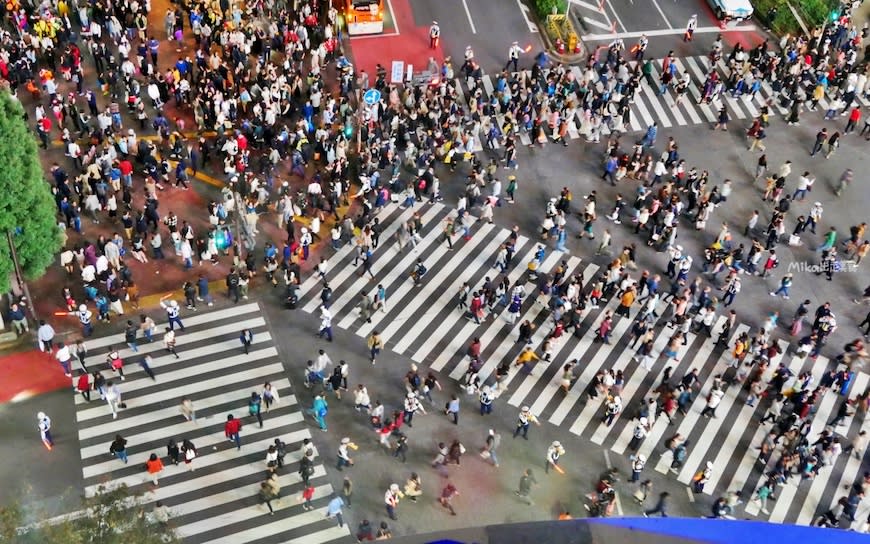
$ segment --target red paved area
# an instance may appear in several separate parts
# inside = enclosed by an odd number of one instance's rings
[[[430,57],[434,57],[439,64],[443,61],[443,52],[440,45],[435,49],[429,49],[428,27],[416,27],[409,0],[389,0],[398,30],[398,35],[363,36],[351,38],[349,42],[357,71],[365,70],[369,74],[371,84],[375,82],[376,66],[379,62],[387,71],[388,77],[393,61],[404,61],[406,68],[409,63],[414,66],[414,74],[426,70]]]
[[[0,376],[4,377],[0,383],[0,404],[8,402],[14,402],[40,394],[72,386],[71,380],[65,376],[61,367],[54,358],[37,350],[31,350],[20,353],[0,357]]]

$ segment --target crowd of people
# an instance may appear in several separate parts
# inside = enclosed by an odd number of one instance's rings
[[[311,248],[331,215],[333,247],[355,242],[363,267],[370,265],[380,231],[373,212],[394,198],[407,206],[442,198],[437,164],[468,172],[467,183],[443,237],[452,246],[454,235],[473,236],[472,208],[490,222],[499,203],[519,200],[518,180],[512,175],[503,196],[499,169],[517,170],[519,134],[526,133],[533,146],[566,141],[571,122],[589,142],[607,141],[602,179],[620,187],[638,180],[632,196],[617,195],[607,213],[614,226],[630,222],[640,241],[664,253],[668,290],[652,265],[636,274],[636,242],[626,244],[604,274],[584,290],[584,279],[541,270],[542,253],[530,268],[542,301],[551,310],[551,341],[579,326],[584,314],[615,298],[620,304],[592,334],[607,343],[615,319],[630,319],[640,368],[648,368],[657,356],[672,362],[690,330],[714,334],[732,353],[732,364],[707,393],[705,415],[713,416],[726,386],[744,387],[747,403],[767,402],[777,433],[762,451],[766,478],[757,493],[760,504],[793,475],[809,479],[844,449],[830,430],[808,437],[814,407],[825,394],[842,394],[841,404],[866,411],[867,393],[848,389],[865,350],[857,338],[818,385],[784,365],[770,369],[779,317],[774,311],[754,334],[731,338],[737,311],[726,313],[725,330],[712,330],[720,313],[735,301],[745,277],[774,275],[777,244],[801,245],[806,231],[823,224],[821,202],[802,215],[796,212],[815,179],[808,171],[792,182],[790,161],[770,171],[765,154],[759,158],[755,180],[763,179],[768,227],[760,230],[761,211],[747,218],[744,243],[723,223],[702,256],[687,255],[678,240],[681,220],[702,233],[731,193],[730,180],[713,187],[707,170],[688,165],[673,137],[661,148],[655,123],[628,151],[618,137],[630,122],[632,96],[642,84],[681,97],[696,83],[703,103],[727,93],[751,98],[765,84],[776,94],[747,132],[749,148],[763,150],[772,110],[788,113],[788,124],[799,124],[801,114],[827,100],[830,115],[849,116],[844,133],[820,134],[810,152],[833,153],[862,116],[856,98],[867,94],[865,63],[858,58],[867,30],[854,28],[848,14],[810,37],[784,37],[777,52],[766,42],[747,52],[738,44],[726,57],[721,39],[712,47],[711,61],[724,60],[724,73],[712,68],[704,82],[695,82],[667,56],[656,82],[651,59],[630,65],[622,41],[613,42],[602,60],[591,56],[580,77],[539,54],[530,71],[496,75],[493,97],[485,94],[471,47],[458,71],[472,92],[457,87],[451,61],[443,63],[438,83],[401,88],[387,85],[384,71],[357,73],[342,55],[336,9],[315,0],[292,3],[267,1],[247,8],[227,1],[174,4],[162,18],[168,42],[156,37],[149,2],[17,6],[1,39],[0,76],[23,101],[43,148],[61,144],[68,163],[49,168],[61,228],[71,237],[59,260],[69,277],[61,305],[80,320],[85,338],[93,332],[93,307],[102,322],[138,309],[140,266],[169,257],[186,270],[203,263],[232,262],[224,282],[236,303],[259,274],[273,284],[298,285]],[[596,239],[597,254],[610,254],[613,231],[597,226],[599,195],[592,190],[578,209],[568,186],[547,207],[541,233],[564,251],[572,212],[581,212],[580,238]],[[676,417],[697,394],[698,374],[690,372],[679,380],[665,379],[645,396],[635,436],[640,441],[656,416]],[[788,324],[799,353],[815,359],[838,326],[831,304],[819,304],[808,332],[802,330],[813,305],[807,300]],[[203,213],[208,219],[200,233],[195,209],[177,215],[161,205],[202,171],[217,172],[226,185]],[[864,223],[852,226],[844,244],[833,225],[817,249],[820,271],[832,280],[844,258],[857,267],[869,249]],[[389,418],[377,412],[368,416],[398,458],[408,446],[396,431],[422,407],[417,396],[431,391],[437,381],[411,378],[403,407]],[[470,300],[475,321],[500,302],[516,317],[525,301],[525,290],[494,280],[492,285],[462,291],[459,302]],[[591,398],[602,394],[605,422],[622,414],[618,373],[603,371],[584,387]],[[212,298],[206,276],[197,273],[184,287],[187,309]],[[258,247],[259,216],[270,213],[286,235]],[[500,363],[496,380],[538,359],[533,345],[518,360]],[[459,461],[464,445],[439,443],[435,466]],[[653,351],[653,327],[665,323],[675,330],[662,354]],[[359,91],[372,87],[382,90],[384,98],[372,108],[358,109]],[[499,392],[469,378],[465,384],[481,396],[481,414]],[[414,243],[422,226],[417,219],[401,229],[396,243]],[[358,137],[358,189],[350,186],[353,136]],[[86,222],[111,224],[114,233],[90,239]],[[847,518],[864,493],[859,481],[844,503]],[[788,297],[793,277],[785,273],[770,295]],[[384,499],[392,518],[401,492],[394,483]],[[328,300],[322,296],[321,330],[332,334]],[[525,438],[535,415],[521,410],[517,430]],[[485,440],[485,457],[497,465],[495,432]],[[510,238],[497,265],[503,273],[514,257]],[[451,513],[456,487],[443,490],[438,501]],[[533,478],[531,468],[523,476],[518,494],[527,497]],[[564,388],[576,387],[572,366],[564,367]],[[372,364],[384,343],[369,337]],[[359,204],[353,216],[338,213],[352,199]],[[728,129],[728,112],[723,109],[714,128]],[[838,192],[848,191],[854,173],[846,171]],[[404,491],[413,498],[420,485],[412,476]],[[377,293],[360,304],[378,310]],[[685,451],[688,445],[674,437],[672,451]],[[521,339],[530,340],[529,323],[520,324]],[[458,403],[445,414],[458,424]],[[774,447],[782,437],[784,444],[772,465]],[[317,267],[328,290],[326,264]],[[424,281],[425,269],[415,268],[416,282]],[[155,330],[143,317],[143,335]],[[263,498],[276,494],[266,481]]]

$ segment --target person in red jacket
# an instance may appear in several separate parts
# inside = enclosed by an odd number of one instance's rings
[[[844,134],[848,134],[854,130],[857,124],[861,117],[861,113],[860,106],[855,106],[849,114],[849,118],[844,131]]]
[[[225,435],[230,441],[235,443],[239,451],[241,447],[240,432],[242,426],[241,421],[234,418],[233,414],[228,414],[225,426]]]

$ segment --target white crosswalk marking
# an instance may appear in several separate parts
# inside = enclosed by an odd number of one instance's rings
[[[699,103],[703,90],[703,86],[711,67],[709,58],[705,56],[675,58],[678,76],[687,72],[691,77],[688,91],[680,104],[674,106],[676,97],[674,86],[670,87],[664,95],[659,95],[658,83],[650,87],[645,79],[641,81],[630,105],[629,123],[624,129],[634,132],[642,132],[655,121],[663,128],[668,128],[716,122],[719,110],[724,103],[731,119],[750,120],[757,118],[761,113],[761,108],[770,104],[770,115],[787,115],[790,111],[779,103],[769,83],[762,81],[760,90],[753,97],[746,93],[740,96],[733,96],[727,91],[709,103]],[[580,133],[584,112],[576,94],[569,97],[578,105],[573,116],[574,124],[568,127],[569,139],[577,139],[585,135]],[[474,92],[463,79],[457,78],[455,82],[459,90],[457,99],[463,108],[468,109],[467,98]],[[487,101],[496,94],[494,76],[484,74],[481,79],[481,90]],[[476,136],[475,150],[480,151],[485,140],[486,120],[477,127],[481,130]],[[721,59],[714,68],[723,80],[727,79],[728,69]],[[651,76],[657,83],[663,62],[655,59]],[[532,144],[533,135],[521,130],[518,139],[524,145]],[[570,70],[576,80],[583,80],[583,71],[577,66],[570,66]],[[519,79],[530,77],[530,70],[512,74]],[[870,102],[862,96],[857,96],[857,103],[870,106]],[[500,111],[492,121],[502,124],[504,117]],[[820,110],[827,108],[829,102],[824,99],[820,102]],[[602,135],[607,135],[611,131],[606,127],[602,127]],[[631,60],[629,64],[633,69],[637,63]]]
[[[421,254],[429,271],[421,287],[413,287],[406,274],[416,257],[409,247],[398,253],[393,243],[384,241],[374,254],[378,265],[374,282],[386,286],[389,311],[375,315],[377,323],[359,325],[353,304],[337,304],[360,290],[357,279],[342,272],[353,268],[353,253],[340,251],[331,261],[331,285],[337,295],[333,309],[335,321],[364,337],[375,325],[387,341],[387,348],[411,357],[424,375],[430,371],[457,381],[463,380],[471,363],[466,351],[471,338],[479,338],[482,346],[478,379],[499,391],[496,409],[516,410],[526,404],[538,418],[619,454],[627,454],[638,410],[662,382],[667,366],[672,387],[691,369],[699,369],[698,388],[685,416],[675,413],[673,426],[663,413],[659,413],[638,451],[649,458],[665,439],[676,432],[691,439],[689,454],[676,478],[684,483],[708,461],[714,462],[714,476],[703,491],[714,496],[729,490],[743,490],[748,500],[760,476],[754,450],[767,430],[758,421],[770,402],[762,399],[753,406],[746,405],[746,388],[738,384],[729,385],[713,419],[700,416],[714,377],[728,370],[734,340],[750,327],[738,323],[721,345],[717,341],[726,317],[718,317],[711,336],[690,334],[673,361],[657,357],[651,372],[640,368],[629,345],[629,331],[640,305],[634,304],[631,320],[615,316],[610,346],[592,342],[607,311],[614,311],[620,299],[614,295],[599,308],[587,308],[580,319],[580,336],[570,329],[553,345],[551,362],[540,361],[523,370],[513,364],[524,346],[518,343],[518,325],[526,319],[536,327],[529,344],[542,359],[541,347],[554,328],[552,309],[538,300],[540,280],[529,282],[527,266],[541,243],[519,236],[515,255],[506,272],[509,285],[524,284],[527,295],[516,322],[510,325],[504,317],[505,308],[499,305],[478,325],[457,307],[457,294],[463,282],[479,291],[487,277],[496,285],[503,275],[492,267],[500,246],[508,237],[510,231],[477,221],[471,228],[471,240],[456,239],[451,253],[442,239],[442,218],[453,212],[441,203],[419,205],[414,210],[423,217]],[[819,504],[841,480],[838,471],[824,468],[812,485],[780,491],[771,520],[805,523],[828,504]],[[585,399],[592,376],[604,369],[622,370],[626,379],[621,391],[625,412],[608,427],[601,421],[603,397]],[[598,266],[549,248],[539,269],[542,274],[552,273],[562,260],[567,262],[565,278],[581,272],[586,291],[601,272]],[[659,355],[675,331],[658,317],[650,321],[654,327],[654,355]],[[812,433],[829,420],[838,401],[833,393],[821,400]],[[577,382],[565,393],[561,386],[562,367],[577,358]],[[407,211],[395,207],[379,214],[385,230],[405,219]],[[311,286],[302,306],[315,312],[319,301],[318,286]],[[837,463],[849,474],[856,475],[861,463],[845,456]],[[655,460],[655,470],[667,474],[673,459],[670,452]],[[853,391],[862,390],[870,380],[862,371],[854,381]],[[790,368],[798,374],[805,360],[789,358]],[[508,374],[496,382],[496,368],[506,363]],[[812,370],[817,378],[827,361],[820,359]],[[660,302],[657,315],[669,313],[668,303]],[[746,514],[755,515],[759,510],[747,501]],[[783,355],[776,356],[769,366],[774,369]],[[848,419],[845,429],[859,426]]]
[[[123,484],[142,494],[147,509],[158,500],[168,507],[177,533],[189,543],[250,541],[278,537],[283,542],[325,543],[347,538],[350,531],[324,518],[323,511],[333,491],[317,456],[312,481],[316,511],[307,512],[294,499],[303,490],[298,468],[299,443],[311,437],[310,422],[306,422],[258,304],[253,303],[184,317],[185,331],[177,333],[179,359],[165,352],[157,337],[151,344],[141,340],[138,354],[124,349],[126,381],[117,381],[124,404],[114,419],[110,407],[93,391],[90,403],[78,395],[76,406],[85,493],[92,496],[103,486],[112,487]],[[264,453],[279,437],[286,445],[285,465],[277,471],[282,498],[272,501],[275,513],[268,524],[250,522],[269,512],[259,499],[259,485],[268,475]],[[124,343],[123,334],[89,340],[90,367],[114,381],[106,364],[97,363],[112,345]],[[281,398],[267,409],[263,404],[263,427],[249,411],[248,404],[252,392],[261,392],[265,382],[270,382]],[[167,443],[171,437],[179,446],[187,439],[195,445],[197,454],[192,463],[175,465],[168,456]],[[233,413],[242,423],[240,451],[223,433],[227,414]],[[156,487],[142,467],[153,453],[165,464]],[[109,454],[109,446],[119,433],[127,442],[127,464]],[[196,421],[186,421],[178,408],[183,397],[191,398],[196,412]],[[244,354],[237,335],[244,328],[252,329],[253,339],[249,354]],[[150,379],[136,363],[147,353],[154,356],[150,365],[156,380]],[[317,297],[317,281],[307,285],[306,292]],[[352,258],[350,250],[338,254]]]

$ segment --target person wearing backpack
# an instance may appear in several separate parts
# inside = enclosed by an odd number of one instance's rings
[[[260,428],[264,427],[263,426],[263,421],[261,413],[262,399],[260,395],[256,392],[252,392],[251,397],[248,404],[249,414],[250,416],[254,416],[257,418]]]

